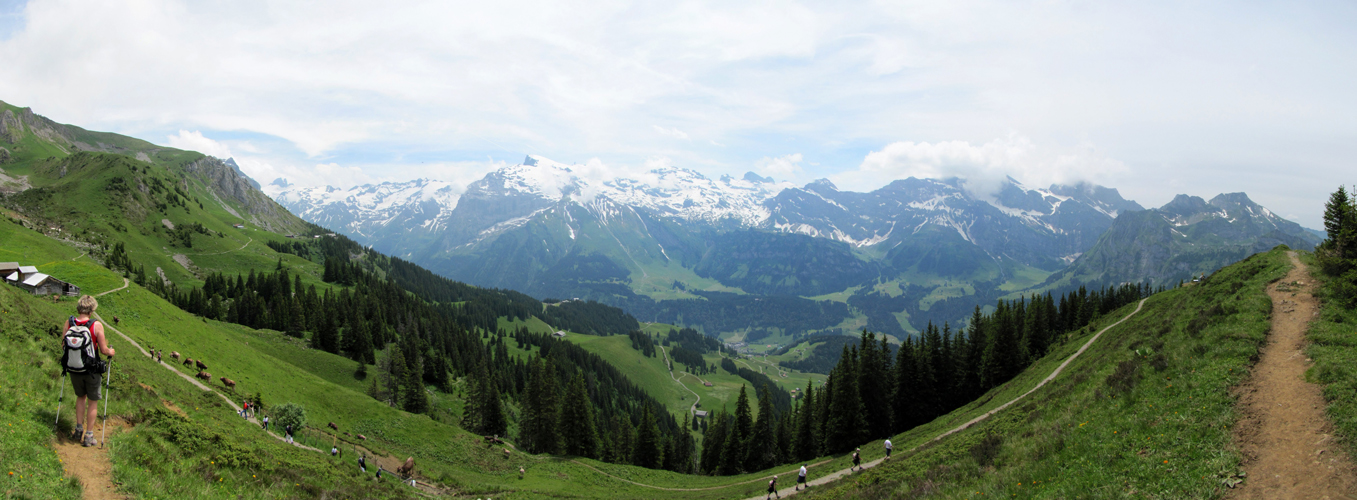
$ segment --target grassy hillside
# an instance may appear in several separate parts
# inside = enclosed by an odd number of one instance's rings
[[[1271,304],[1263,289],[1270,282],[1281,278],[1289,267],[1282,249],[1256,255],[1222,270],[1201,285],[1168,291],[1149,298],[1141,312],[1107,333],[1051,383],[1022,402],[966,430],[934,443],[932,438],[1035,384],[1088,337],[1072,339],[1013,380],[980,400],[924,426],[895,437],[896,450],[909,450],[886,464],[812,491],[810,498],[885,498],[933,495],[952,498],[1046,497],[1061,498],[1113,497],[1194,498],[1217,496],[1225,487],[1221,483],[1239,473],[1240,456],[1232,444],[1230,427],[1237,419],[1230,389],[1245,376],[1269,327]],[[1129,313],[1135,306],[1128,306],[1099,320],[1104,325]],[[864,446],[869,458],[880,457],[879,445]]]

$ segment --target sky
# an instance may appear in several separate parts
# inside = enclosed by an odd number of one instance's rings
[[[1324,199],[1340,184],[1357,183],[1357,4],[1350,2],[1085,2],[1079,1],[675,2],[348,2],[114,0],[0,0],[0,99],[67,123],[237,160],[244,171],[264,184],[282,176],[294,184],[339,186],[425,177],[464,185],[533,153],[561,162],[604,165],[611,176],[672,164],[714,177],[752,172],[800,184],[827,177],[842,190],[869,191],[904,177],[962,177],[979,195],[992,190],[1008,175],[1032,187],[1087,181],[1109,186],[1147,207],[1163,205],[1180,192],[1206,198],[1238,190],[1282,216],[1319,229]]]

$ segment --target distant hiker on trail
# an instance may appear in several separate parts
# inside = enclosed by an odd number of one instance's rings
[[[240,411],[238,411],[238,415],[244,418],[248,419],[249,401],[242,402],[242,407]]]
[[[860,448],[856,448],[852,455],[853,466],[849,468],[851,472],[855,468],[861,468]]]
[[[359,457],[357,461],[361,471],[364,473],[366,472],[366,464],[365,455],[363,455]]]
[[[520,479],[524,479],[525,473],[526,472],[524,467],[520,465],[519,476]]]
[[[267,415],[263,417],[263,419],[262,423],[263,429],[267,431],[269,423],[269,418]]]
[[[800,469],[798,475],[797,481],[797,485],[793,491],[801,489],[803,485],[808,488],[806,481],[808,472],[807,471],[806,465],[803,464]]]
[[[768,498],[776,494],[778,499],[780,497],[780,493],[778,493],[776,486],[777,477],[775,474],[770,481],[768,488],[768,493],[765,498]]]
[[[286,442],[289,444],[293,444],[293,431],[292,426],[290,423],[285,426],[285,432]]]
[[[339,451],[336,446],[332,446],[332,452],[331,450],[332,456],[332,457],[337,456]]]
[[[889,459],[891,455],[893,449],[893,445],[889,438],[884,441],[884,445],[886,457],[885,458]]]
[[[69,373],[74,393],[77,398],[75,413],[76,426],[71,436],[73,440],[79,439],[85,447],[97,445],[92,429],[97,415],[97,401],[101,399],[100,386],[107,364],[98,356],[114,357],[116,351],[107,344],[103,323],[90,318],[99,305],[93,296],[84,295],[78,301],[76,309],[77,315],[69,318],[64,327],[62,359],[63,373]]]

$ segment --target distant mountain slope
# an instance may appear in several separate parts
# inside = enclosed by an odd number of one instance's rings
[[[1252,201],[1243,193],[1220,194],[1208,202],[1201,198],[1181,194],[1158,209],[1122,214],[1091,249],[1065,270],[1051,277],[1049,282],[1067,281],[1081,283],[1151,282],[1157,285],[1171,285],[1196,275],[1208,273],[1253,254],[1283,244],[1295,249],[1310,250],[1322,240],[1315,233],[1280,217]]]
[[[1031,284],[1062,268],[1090,247],[1118,213],[1142,208],[1108,188],[1086,185],[1031,189],[1011,180],[994,199],[982,199],[963,189],[959,180],[900,180],[871,193],[842,192],[824,179],[801,187],[751,174],[714,180],[688,169],[661,168],[632,179],[597,180],[577,173],[580,168],[529,155],[523,163],[493,171],[456,198],[432,180],[381,184],[344,190],[274,185],[267,188],[281,203],[314,222],[335,226],[359,241],[426,266],[443,275],[483,286],[514,289],[537,296],[595,298],[652,319],[669,318],[716,333],[739,323],[746,329],[773,329],[772,336],[829,328],[848,332],[864,325],[899,335],[923,326],[927,320],[955,321],[978,303],[990,303],[1005,283]],[[839,311],[806,324],[738,320],[738,295],[797,297],[803,310]],[[840,307],[855,293],[898,297],[906,287],[913,291],[907,301],[861,300],[852,309]],[[841,294],[836,307],[805,298]]]
[[[152,212],[166,212],[155,204],[168,201],[159,193],[163,189],[181,198],[192,195],[202,202],[216,206],[237,220],[284,234],[304,231],[309,225],[260,192],[257,183],[245,176],[231,160],[225,161],[195,152],[159,146],[141,140],[112,133],[88,131],[79,127],[56,123],[30,110],[0,102],[0,168],[10,177],[23,177],[29,186],[40,188],[74,183],[75,178],[66,178],[74,174],[85,182],[97,182],[99,187],[108,187],[113,178],[108,175],[110,170],[119,169],[131,183],[126,194],[137,200],[133,205],[142,206],[149,204]],[[87,208],[93,195],[101,199],[112,195],[106,190],[87,185],[78,187],[86,197],[69,200],[71,205]],[[66,216],[52,223],[81,223],[81,218]],[[144,210],[126,206],[135,215],[143,214]]]

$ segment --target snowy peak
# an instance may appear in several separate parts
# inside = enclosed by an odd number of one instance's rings
[[[496,197],[533,197],[552,202],[567,200],[583,206],[592,206],[602,199],[621,205],[653,211],[658,215],[692,221],[716,221],[730,219],[747,226],[755,224],[768,215],[761,203],[785,189],[793,187],[790,183],[781,183],[750,173],[740,180],[726,176],[718,180],[709,179],[697,171],[676,167],[664,167],[633,175],[605,178],[596,175],[588,176],[580,173],[598,170],[579,166],[571,166],[536,155],[529,155],[522,164],[504,167],[471,184],[466,196],[481,199]]]

